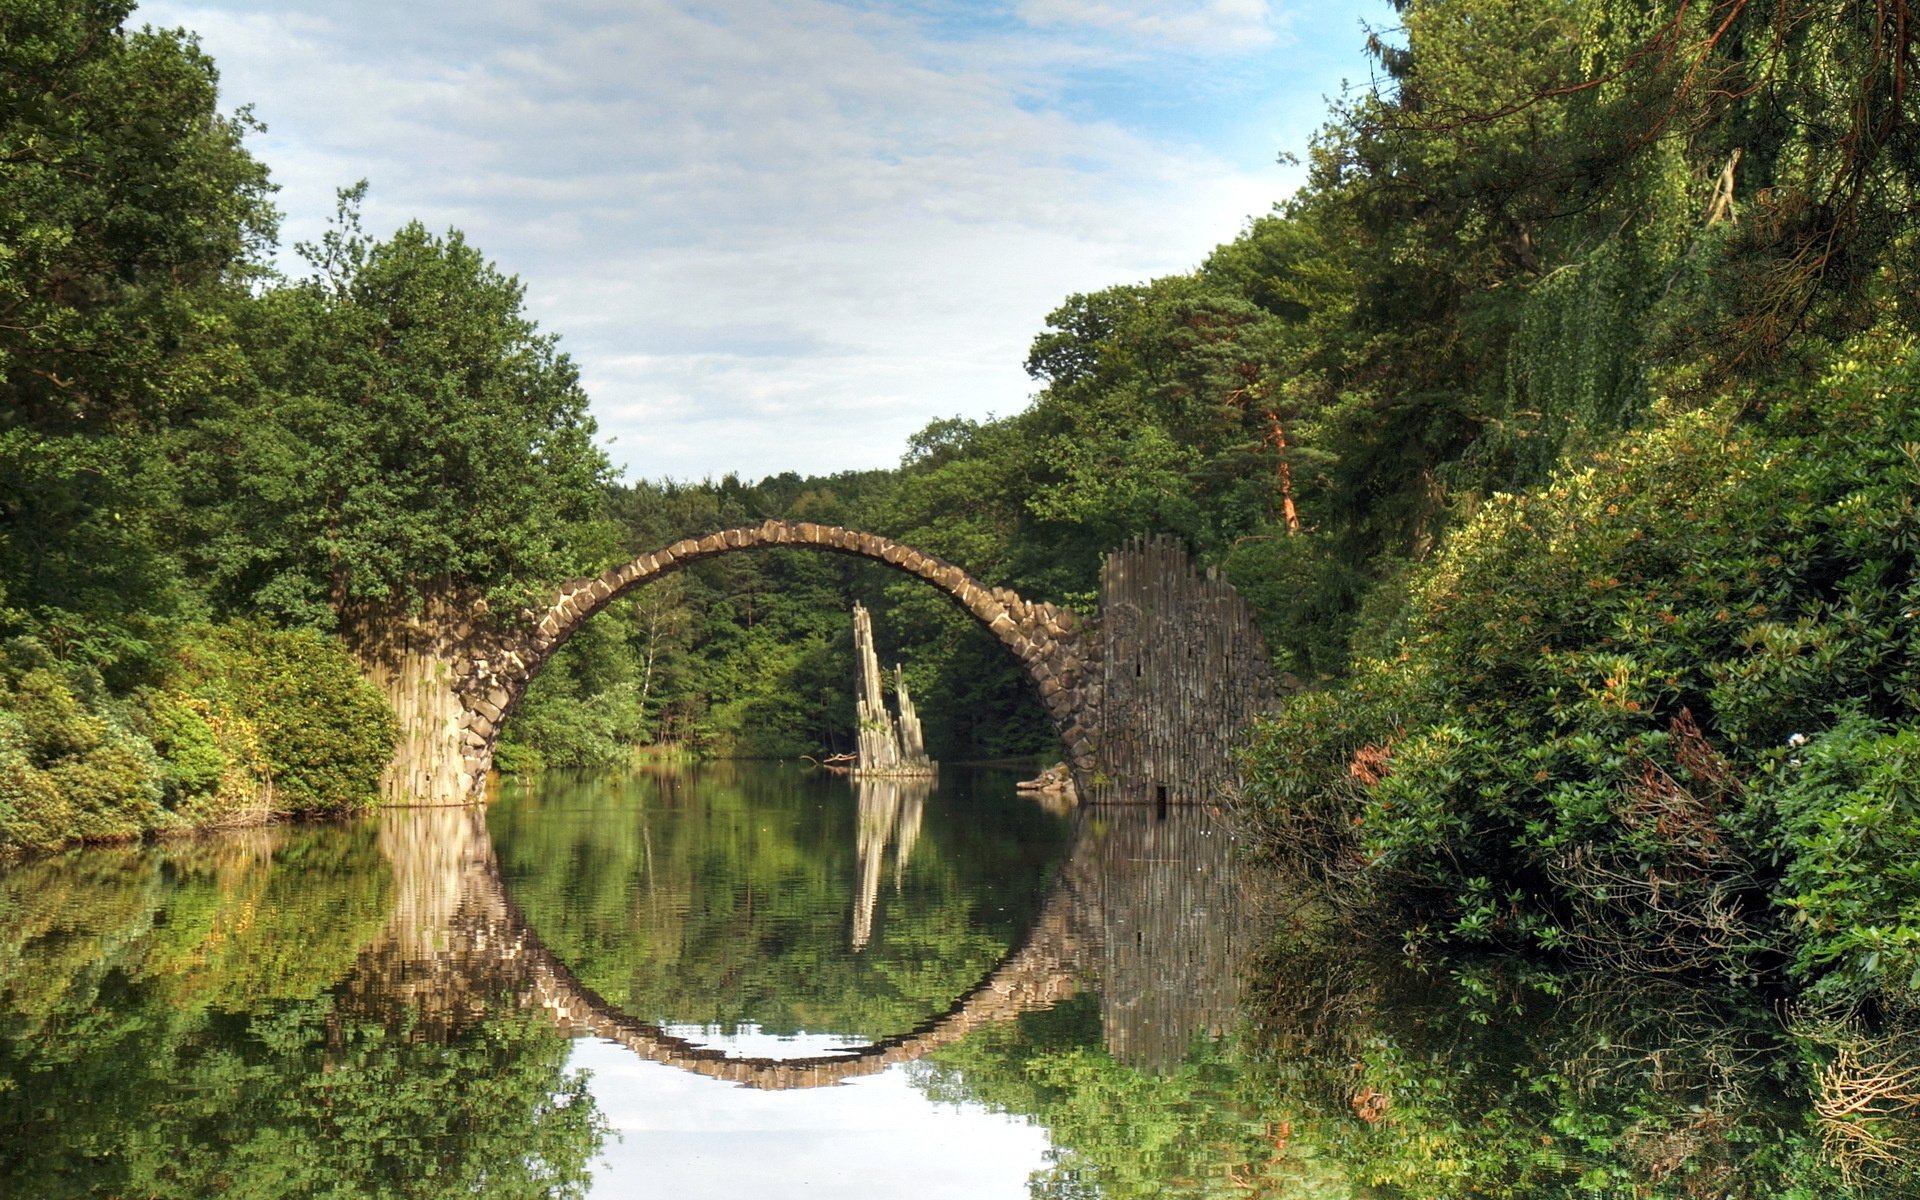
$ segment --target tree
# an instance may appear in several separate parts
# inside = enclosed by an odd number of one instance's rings
[[[573,363],[523,313],[524,288],[484,259],[456,230],[438,238],[414,222],[380,243],[362,233],[356,212],[365,185],[342,191],[339,223],[319,244],[302,247],[316,274],[262,297],[249,333],[262,393],[207,424],[196,452],[227,503],[208,542],[209,568],[224,601],[235,606],[256,605],[295,619],[329,622],[351,610],[417,614],[430,598],[483,596],[510,611],[610,550],[592,541],[608,469]]]
[[[182,601],[157,512],[169,507],[174,488],[160,435],[192,417],[242,373],[236,314],[275,226],[266,171],[242,146],[253,124],[244,110],[229,118],[216,111],[216,71],[188,33],[124,29],[132,3],[7,0],[0,4],[0,378],[0,574],[18,611],[6,624],[42,632],[60,653],[98,667],[150,668],[165,615]]]

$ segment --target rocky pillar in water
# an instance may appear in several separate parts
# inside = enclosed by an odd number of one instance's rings
[[[885,707],[870,618],[863,606],[856,604],[853,611],[857,680],[856,708],[858,743],[858,769],[862,772],[889,772],[900,766],[900,748],[893,723]]]
[[[906,684],[902,667],[897,663],[894,674],[901,766],[926,770],[931,768],[925,748],[923,732]]]

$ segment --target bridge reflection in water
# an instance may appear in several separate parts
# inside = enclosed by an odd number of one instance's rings
[[[396,902],[385,934],[363,952],[346,995],[365,1015],[411,1019],[426,1036],[481,1020],[502,995],[545,1012],[564,1033],[613,1041],[639,1057],[707,1077],[761,1089],[812,1088],[878,1073],[957,1041],[976,1029],[1058,1004],[1086,988],[1098,989],[1106,1046],[1121,1062],[1154,1070],[1173,1066],[1197,1037],[1225,1033],[1238,1010],[1243,965],[1250,949],[1236,912],[1240,889],[1231,834],[1216,814],[1202,807],[1105,806],[1078,814],[1067,856],[1035,918],[1007,955],[984,978],[909,1031],[831,1053],[789,1058],[741,1057],[704,1045],[626,1013],[584,982],[546,946],[507,890],[481,808],[398,808],[383,812],[380,845],[394,872]],[[858,880],[850,942],[857,952],[870,940],[891,847],[895,887],[913,853],[930,787],[924,780],[858,783]]]

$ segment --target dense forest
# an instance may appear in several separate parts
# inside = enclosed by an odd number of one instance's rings
[[[1401,27],[1373,38],[1374,83],[1335,103],[1309,152],[1307,184],[1187,273],[1066,298],[1031,344],[1032,403],[998,421],[936,420],[911,439],[896,470],[678,484],[613,478],[571,361],[525,314],[522,290],[455,231],[365,232],[354,186],[298,279],[275,273],[271,178],[247,147],[251,118],[216,108],[216,69],[187,32],[127,29],[128,3],[0,0],[0,847],[33,847],[367,804],[394,730],[351,657],[355,622],[472,594],[505,613],[544,588],[686,535],[777,516],[843,524],[895,537],[1032,598],[1086,607],[1103,552],[1138,533],[1178,534],[1254,603],[1289,696],[1257,734],[1243,806],[1275,867],[1342,915],[1406,931],[1413,947],[1511,946],[1634,970],[1793,980],[1816,993],[1898,1007],[1920,998],[1920,671],[1917,225],[1914,13],[1866,0],[1401,0]],[[508,726],[502,769],[611,765],[650,745],[708,754],[790,756],[845,745],[853,724],[847,607],[860,599],[912,681],[939,758],[1042,753],[1049,734],[1011,659],[930,591],[869,565],[773,550],[703,563],[618,604],[566,647]]]

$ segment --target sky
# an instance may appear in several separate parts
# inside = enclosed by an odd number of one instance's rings
[[[1047,314],[1070,295],[1190,269],[1300,183],[1279,154],[1303,152],[1342,84],[1365,82],[1364,27],[1393,27],[1386,0],[409,0],[151,0],[134,21],[194,30],[220,69],[223,108],[249,105],[267,129],[249,140],[280,186],[283,270],[302,272],[292,247],[324,230],[338,188],[368,179],[365,226],[380,237],[415,218],[437,232],[454,228],[525,285],[528,311],[577,363],[610,457],[629,479],[757,478],[897,465],[908,436],[935,418],[1007,416],[1025,407],[1035,387],[1021,365]]]

